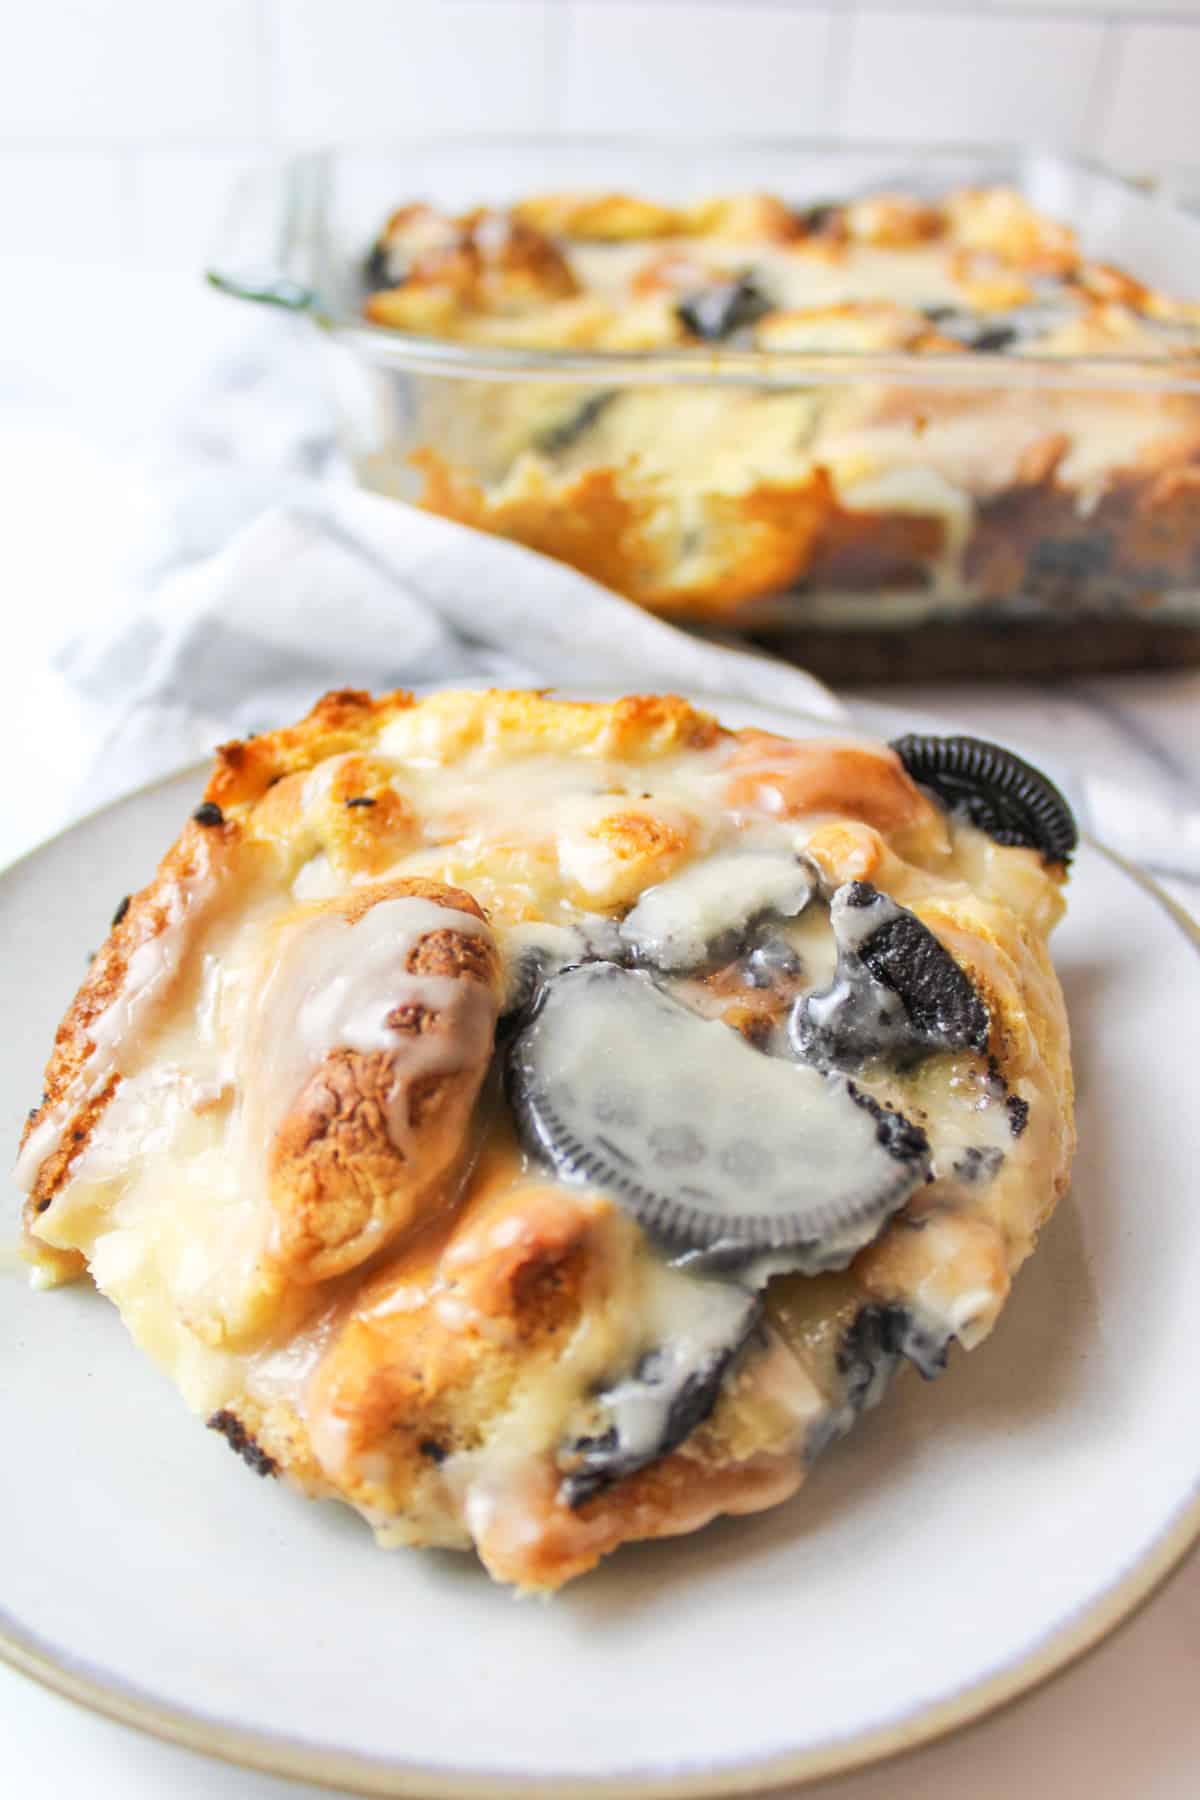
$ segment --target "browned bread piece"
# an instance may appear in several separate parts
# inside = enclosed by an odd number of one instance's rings
[[[949,1344],[983,1339],[1068,1178],[1073,1141],[1068,1030],[1045,939],[1062,911],[1063,865],[1033,845],[1004,847],[945,809],[888,748],[854,736],[791,740],[753,729],[733,733],[674,696],[582,704],[516,692],[328,696],[297,726],[221,750],[203,801],[147,887],[123,908],[59,1031],[23,1148],[27,1255],[46,1284],[86,1270],[119,1308],[132,1334],[254,1470],[357,1506],[383,1542],[474,1547],[494,1577],[524,1588],[556,1588],[626,1540],[691,1531],[713,1516],[772,1505],[796,1489],[812,1456],[874,1400],[901,1355],[934,1367]],[[654,1398],[662,1357],[689,1354],[729,1292],[703,1289],[646,1232],[602,1156],[572,1176],[534,1136],[512,1087],[512,1052],[563,967],[635,962],[673,1004],[740,1036],[755,1067],[789,1063],[789,1020],[834,974],[833,895],[899,908],[907,940],[982,1010],[987,1034],[911,1044],[904,1057],[866,1058],[853,1076],[880,1116],[897,1109],[930,1145],[929,1179],[827,1272],[765,1277],[753,1331],[699,1353],[686,1407]],[[659,967],[640,901],[676,894],[696,949]],[[800,902],[730,901],[741,871],[762,868],[770,879],[807,869]],[[604,1396],[641,1382],[657,1425],[635,1443]],[[615,1078],[639,1065],[633,1041],[604,1064]],[[713,1101],[693,1115],[701,1134],[720,1112]]]

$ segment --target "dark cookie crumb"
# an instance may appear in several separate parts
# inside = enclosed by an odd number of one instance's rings
[[[982,352],[997,352],[1008,348],[1017,340],[1017,332],[1012,326],[996,326],[981,331],[969,344],[969,348]]]
[[[916,1160],[929,1152],[929,1140],[924,1130],[890,1107],[882,1105],[852,1081],[847,1081],[846,1088],[851,1099],[875,1120],[877,1140],[889,1155],[902,1162]]]
[[[218,827],[224,824],[224,816],[220,807],[213,802],[203,802],[192,814],[192,819],[203,827]]]
[[[375,798],[368,796],[357,796],[346,799],[345,804],[348,808],[370,807],[376,804]]]
[[[560,421],[537,435],[534,447],[546,454],[557,454],[569,448],[590,429],[617,397],[616,391],[603,390],[591,395]]]
[[[395,285],[390,270],[389,246],[381,238],[373,247],[363,263],[363,273],[365,284],[369,290],[374,291]]]
[[[728,281],[717,282],[686,297],[676,306],[676,316],[691,334],[706,341],[720,341],[754,324],[771,310],[771,303],[749,275]]]
[[[841,208],[834,202],[817,202],[797,211],[794,217],[805,233],[811,235],[820,233],[840,214]]]
[[[1025,1130],[1028,1120],[1029,1102],[1019,1096],[1010,1094],[1004,1102],[1009,1119],[1010,1130],[1013,1136],[1019,1138]]]
[[[230,1446],[254,1472],[262,1477],[278,1474],[278,1463],[262,1450],[237,1416],[227,1409],[221,1409],[208,1418],[207,1427],[222,1434]]]
[[[111,925],[114,929],[121,924],[129,909],[131,902],[131,896],[127,894],[120,900],[112,917]]]
[[[438,1465],[442,1464],[447,1458],[449,1453],[445,1446],[431,1438],[424,1438],[418,1442],[418,1452],[424,1457]]]
[[[962,1180],[972,1184],[989,1181],[995,1176],[1004,1161],[1004,1152],[994,1147],[967,1146],[954,1164],[952,1172]]]

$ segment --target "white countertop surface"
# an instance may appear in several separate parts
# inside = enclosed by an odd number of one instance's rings
[[[172,278],[140,277],[136,287],[110,274],[95,281],[89,336],[79,336],[78,287],[66,278],[47,297],[45,269],[0,267],[0,277],[23,315],[0,358],[0,489],[11,502],[0,550],[0,766],[9,771],[0,819],[0,864],[37,841],[60,821],[72,767],[82,766],[93,746],[57,736],[47,780],[29,780],[30,748],[55,731],[53,682],[44,671],[55,643],[122,601],[121,586],[159,527],[171,470],[147,480],[147,452],[167,411],[194,400],[205,358],[239,336],[238,312]],[[1100,1649],[1043,1689],[967,1732],[896,1763],[805,1791],[817,1800],[1011,1800],[1014,1792],[1076,1800],[1193,1800],[1200,1789],[1200,1560],[1194,1557],[1157,1597]],[[1200,882],[1191,874],[1200,845],[1200,670],[1023,685],[953,684],[874,689],[866,697],[939,715],[978,735],[1008,740],[1064,769],[1086,774],[1093,796],[1133,791],[1152,870],[1182,905],[1200,913]],[[225,1767],[81,1711],[0,1666],[0,1792],[14,1800],[54,1800],[75,1792],[95,1800],[264,1800],[320,1790]],[[204,502],[193,464],[170,497],[193,522]],[[1189,851],[1174,863],[1172,841]]]

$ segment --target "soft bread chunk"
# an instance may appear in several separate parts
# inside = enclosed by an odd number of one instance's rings
[[[930,855],[947,843],[944,819],[906,773],[895,753],[881,746],[868,746],[860,743],[790,742],[765,732],[747,731],[728,765],[731,773],[727,794],[730,805],[760,807],[796,821],[825,813],[851,817]]]
[[[124,904],[59,1032],[17,1169],[26,1193],[25,1252],[43,1285],[86,1272],[118,1307],[131,1333],[254,1471],[357,1507],[383,1544],[472,1546],[494,1578],[528,1590],[559,1587],[626,1541],[694,1531],[712,1517],[774,1505],[796,1490],[811,1459],[880,1397],[900,1356],[933,1374],[949,1348],[985,1338],[1068,1178],[1074,1141],[1068,1023],[1045,941],[1062,911],[1064,868],[1036,843],[1002,845],[943,806],[891,749],[852,737],[794,740],[729,730],[671,695],[586,705],[524,692],[370,696],[330,694],[299,725],[221,749],[204,801],[145,888]],[[705,1133],[732,1129],[738,1183],[804,1150],[752,1107],[754,1053],[788,1062],[798,1007],[817,1007],[822,1042],[851,1063],[827,1071],[848,1117],[912,1164],[879,1219],[818,1274],[690,1269],[647,1232],[603,1143],[648,1144],[667,1184],[710,1152]],[[745,1108],[701,1101],[703,1065],[660,1084],[632,1044],[589,1076],[587,1013],[570,1116],[614,1121],[593,1143],[534,1142],[525,1103],[546,1114],[536,1062],[512,1060],[545,983],[581,962],[618,963],[617,979],[644,983],[752,1047]],[[632,1127],[627,1108],[654,1089],[676,1112]],[[897,1053],[855,1048],[879,1014]],[[954,1024],[963,993],[973,996],[970,1030]],[[884,918],[888,939],[861,938],[867,919]]]
[[[331,985],[369,980],[369,1004],[384,1009],[382,1023],[353,1044],[347,1041],[361,1026],[338,994],[339,1019],[321,1018],[317,1032],[334,1040],[294,1094],[294,1058],[285,1058],[292,1080],[272,1098],[285,1109],[270,1141],[271,1259],[293,1281],[312,1284],[343,1273],[427,1218],[445,1198],[446,1178],[462,1157],[474,1104],[490,1061],[500,982],[499,957],[478,905],[468,893],[437,883],[411,878],[372,886],[339,900],[322,901],[285,920],[250,1041],[248,1079],[271,1067],[273,1043],[286,1042],[294,1029],[296,988],[307,986],[310,1011],[324,997],[311,988],[313,962],[321,961]]]

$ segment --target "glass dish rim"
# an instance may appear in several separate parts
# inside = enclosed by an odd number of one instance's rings
[[[514,382],[532,378],[583,386],[836,386],[864,379],[923,387],[1012,391],[1084,388],[1162,394],[1200,392],[1200,362],[1132,355],[1004,356],[966,349],[960,352],[794,351],[702,345],[645,350],[542,349],[471,344],[379,326],[324,301],[313,262],[313,223],[325,218],[328,173],[346,154],[565,151],[654,155],[685,159],[689,151],[836,156],[875,163],[891,157],[931,169],[952,161],[991,161],[995,179],[1003,169],[1017,174],[1041,159],[1083,178],[1102,181],[1188,217],[1187,210],[1165,190],[1117,172],[1096,158],[1045,146],[963,141],[918,145],[889,141],[851,143],[821,136],[580,133],[425,132],[333,141],[274,157],[242,178],[230,209],[253,183],[262,191],[270,183],[278,206],[273,253],[266,266],[245,273],[218,249],[204,266],[207,283],[232,297],[267,304],[310,319],[326,336],[373,362],[415,374]],[[309,258],[299,275],[295,272],[298,251]]]

